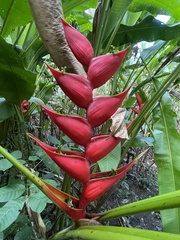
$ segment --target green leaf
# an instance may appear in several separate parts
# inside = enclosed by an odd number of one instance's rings
[[[161,0],[156,1],[158,0],[133,0],[132,5],[131,3],[130,10],[132,11],[136,11],[136,12],[140,11],[144,11],[145,10],[150,12],[154,14],[167,14],[171,16],[177,20],[180,20],[180,9],[179,0],[173,0],[169,1]]]
[[[85,9],[94,8],[96,7],[97,1],[98,0],[64,0],[62,1],[64,14],[66,14],[70,11],[79,6],[85,6]]]
[[[0,15],[3,19],[4,20],[3,25],[1,30],[1,34],[3,37],[8,35],[12,30],[18,26],[26,25],[26,24],[32,20],[32,17],[28,2],[29,1],[23,0],[15,0],[17,1],[12,0],[8,0],[4,1],[5,0],[0,0]]]
[[[0,114],[0,122],[1,122],[14,115],[15,113],[15,111],[13,105],[8,102],[7,102],[5,98],[0,98],[0,112],[3,112],[3,114]]]
[[[31,194],[28,199],[28,203],[31,209],[35,212],[41,213],[45,208],[47,203],[51,203],[52,202],[43,192],[39,191],[39,192],[35,194]]]
[[[158,169],[158,175],[159,193],[161,194],[175,191],[176,190],[180,190],[180,183],[179,179],[180,173],[180,160],[179,156],[180,136],[177,130],[176,114],[172,110],[172,102],[171,98],[168,93],[165,93],[161,100],[159,105],[157,106],[153,112],[154,124],[154,136],[155,140],[154,149],[155,159]],[[175,210],[161,212],[161,215],[165,231],[180,234],[180,209],[173,209]]]
[[[17,158],[18,159],[22,158],[22,152],[18,150],[17,150],[15,151],[14,151],[11,153],[13,157]]]
[[[9,44],[7,44],[0,36],[0,79],[1,77],[0,86],[0,95],[1,95],[8,101],[19,105],[24,99],[29,99],[33,93],[35,88],[34,84],[36,79],[36,75],[31,72],[24,69],[22,62],[19,56],[18,55]]]
[[[3,234],[3,232],[0,232],[0,240],[3,240],[4,239]]]
[[[112,2],[112,7],[109,15],[108,16],[108,20],[105,30],[105,36],[108,36],[116,26],[122,19],[124,15],[132,1],[133,0],[123,0],[119,1],[112,1],[113,3]]]
[[[4,230],[12,224],[17,218],[20,213],[20,210],[22,210],[25,200],[25,197],[22,197],[17,199],[11,200],[2,207],[0,209],[0,232]]]
[[[122,227],[106,226],[83,226],[85,227],[80,227],[74,230],[69,231],[65,233],[61,233],[55,234],[55,236],[51,239],[56,240],[64,240],[73,239],[94,240],[107,240],[111,239],[116,240],[170,240],[168,239],[174,240],[178,240],[180,239],[179,235],[172,234],[153,231],[148,230],[136,229]]]
[[[60,141],[58,139],[51,135],[50,136],[49,134],[48,139],[52,144],[60,145]]]
[[[154,138],[150,137],[148,137],[136,136],[133,143],[132,142],[132,147],[142,147],[153,146],[154,140]]]
[[[160,41],[156,43],[152,46],[143,50],[140,54],[141,56],[144,61],[150,56],[160,49],[165,43],[165,41]]]
[[[35,70],[36,63],[42,60],[42,57],[47,54],[47,51],[44,46],[42,40],[39,36],[35,23],[34,22],[32,23],[27,25],[24,30],[20,38],[19,36],[19,32],[17,29],[16,33],[10,35],[12,39],[12,35],[14,35],[14,42],[22,47],[22,51],[20,52],[20,56],[23,62],[25,67],[29,70]]]
[[[102,159],[99,161],[98,162],[99,167],[101,172],[111,171],[113,169],[117,169],[117,168],[119,164],[121,152],[121,144],[118,144],[111,152]]]
[[[127,98],[124,102],[124,107],[127,108],[131,108],[134,104],[136,100],[136,98],[134,97],[131,97]]]
[[[5,171],[13,166],[12,162],[11,164],[7,159],[1,159],[0,162],[0,170]]]
[[[17,180],[13,179],[15,180],[11,180],[8,185],[0,188],[0,202],[6,202],[10,200],[16,199],[21,196],[24,192],[25,191],[25,187],[21,180]]]
[[[33,161],[35,161],[39,159],[37,156],[29,156],[28,160]]]
[[[14,240],[24,240],[24,237],[27,236],[29,237],[27,238],[32,238],[33,234],[32,229],[30,226],[26,226],[26,227],[17,232],[14,238]]]
[[[151,41],[162,40],[166,41],[179,37],[180,33],[180,24],[175,25],[171,25],[169,26],[165,24],[151,16],[148,16],[139,23],[138,23],[133,26],[120,25],[119,29],[112,43],[114,46],[118,46],[127,43],[136,43],[142,41]]]
[[[34,147],[37,151],[37,154],[39,157],[43,162],[46,166],[47,167],[54,172],[58,174],[60,173],[60,169],[58,165],[53,162],[51,158],[39,147],[38,146],[34,146]]]
[[[52,201],[40,190],[33,184],[32,184],[30,189],[31,193],[28,199],[28,203],[32,210],[35,212],[41,213],[45,208],[47,203],[52,203]],[[57,186],[57,184],[54,180],[48,179],[46,179],[46,182],[50,184],[55,187]]]

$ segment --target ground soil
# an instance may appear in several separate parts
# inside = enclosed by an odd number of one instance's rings
[[[131,169],[123,180],[119,184],[116,188],[114,192],[107,200],[100,209],[101,211],[124,205],[125,204],[148,198],[154,196],[158,195],[157,174],[157,168],[154,161],[153,156],[153,150],[151,149],[147,155],[135,166]],[[121,226],[131,227],[151,230],[162,231],[162,225],[160,216],[160,212],[150,212],[148,213],[138,214],[117,219],[111,220],[105,223],[106,225]]]

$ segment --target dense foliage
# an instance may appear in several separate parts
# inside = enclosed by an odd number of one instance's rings
[[[180,136],[178,132],[179,110],[179,79],[180,69],[179,60],[180,22],[179,1],[175,0],[165,4],[163,0],[156,1],[122,0],[113,1],[109,0],[97,1],[63,0],[62,5],[65,20],[75,28],[69,28],[70,33],[63,30],[63,35],[66,39],[75,57],[75,66],[79,65],[76,58],[86,67],[74,68],[73,73],[67,73],[67,69],[72,69],[69,65],[58,66],[60,71],[55,70],[55,64],[58,51],[58,45],[48,56],[47,46],[40,30],[36,28],[38,19],[31,12],[32,8],[31,1],[10,1],[0,1],[1,30],[0,35],[0,144],[0,239],[24,239],[25,235],[32,239],[97,239],[109,239],[109,235],[115,239],[126,239],[131,236],[136,239],[179,239],[180,229],[180,186],[179,181],[180,165],[179,152]],[[110,187],[123,176],[129,169],[142,155],[134,156],[135,160],[125,165],[124,161],[132,148],[138,147],[153,147],[155,161],[158,168],[158,178],[159,196],[139,201],[100,213],[91,212],[105,196],[111,193],[106,186]],[[164,233],[158,233],[151,231],[98,225],[105,224],[110,219],[155,210],[160,210]],[[77,155],[73,158],[81,162],[84,158],[92,164],[84,167],[81,174],[81,164],[72,166],[69,170],[67,163],[57,165],[56,155],[64,151],[66,160],[70,150]],[[53,24],[45,29],[57,36],[58,30]],[[117,66],[109,56],[117,56],[119,52],[123,54],[118,61]],[[158,19],[159,13],[170,17],[165,23]],[[110,118],[121,104],[122,109],[114,118]],[[120,92],[125,92],[123,99],[117,100],[113,96],[117,97]],[[28,131],[31,137],[43,148],[38,147],[27,135]],[[80,116],[72,122],[68,123],[70,116]],[[73,36],[77,39],[83,38],[82,42],[73,42]],[[114,143],[109,147],[108,142],[119,139]],[[47,1],[41,1],[41,7],[45,6]],[[113,108],[106,100],[111,98]],[[112,61],[115,69],[108,68]],[[87,44],[80,48],[87,38]],[[70,82],[76,81],[75,87]],[[65,118],[61,123],[60,116]],[[88,48],[91,53],[87,57]],[[58,122],[60,130],[56,127]],[[106,140],[101,138],[106,135]],[[79,37],[79,31],[83,34]],[[90,193],[94,189],[94,195]],[[47,38],[52,39],[50,34]]]

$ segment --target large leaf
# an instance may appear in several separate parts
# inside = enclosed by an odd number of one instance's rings
[[[63,8],[63,10],[65,14],[70,11],[75,10],[73,9],[79,6],[85,6],[85,9],[94,8],[95,8],[96,4],[97,4],[97,0],[62,0]]]
[[[31,24],[26,25],[26,26],[21,33],[21,35],[19,35],[19,28],[17,28],[11,35],[12,42],[22,47],[22,52],[21,50],[20,56],[23,62],[25,67],[29,70],[34,70],[37,62],[38,62],[43,58],[41,57],[47,54],[47,51],[44,46],[42,40],[39,36],[39,34],[36,27],[34,22],[29,23]]]
[[[111,152],[102,159],[99,161],[98,162],[99,167],[101,172],[111,171],[112,169],[116,170],[119,164],[121,152],[121,146],[119,143]]]
[[[7,159],[1,159],[0,162],[0,170],[5,171],[13,166]],[[0,194],[1,194],[1,193],[0,192]]]
[[[155,0],[133,0],[132,4],[131,5],[130,10],[135,11],[141,11],[145,10],[150,12],[154,14],[166,14],[170,15],[177,20],[180,20],[180,7],[179,0],[170,0],[172,1],[158,0],[159,1]]]
[[[153,113],[154,123],[154,134],[155,142],[154,147],[155,160],[158,167],[158,173],[159,193],[161,194],[171,192],[176,190],[180,190],[180,160],[179,156],[180,136],[177,131],[176,114],[172,110],[172,101],[167,92],[162,98],[160,104],[156,108]],[[162,219],[165,231],[169,232],[178,233],[180,234],[180,209],[173,209],[175,210],[161,212]]]
[[[148,16],[139,23],[134,25],[135,26],[130,26],[120,25],[118,32],[112,43],[114,46],[118,46],[122,44],[129,43],[136,43],[142,41],[147,41],[164,40],[166,41],[179,37],[180,33],[180,24],[176,25],[169,26],[165,24],[151,16]]]
[[[8,35],[12,30],[18,26],[26,25],[26,24],[32,20],[32,17],[29,6],[28,1],[24,0],[15,0],[17,1],[11,0],[0,0],[0,15],[4,21],[1,30],[1,34],[3,37]]]
[[[25,201],[25,197],[22,197],[17,199],[11,200],[2,207],[0,209],[0,232],[2,231],[11,225],[17,218],[20,213],[20,209],[21,211]]]
[[[0,111],[1,113],[4,112],[2,113],[4,114],[0,114],[0,123],[7,119],[8,118],[14,115],[15,114],[15,110],[13,105],[8,102],[7,102],[5,98],[0,98]]]
[[[1,95],[8,101],[12,103],[19,104],[25,99],[29,99],[33,93],[35,88],[34,83],[36,78],[36,74],[34,74],[31,72],[24,69],[22,62],[20,58],[10,45],[8,45],[0,36],[0,95]]]
[[[31,226],[25,226],[24,228],[17,232],[16,233],[15,237],[14,235],[14,240],[24,240],[24,237],[27,236],[29,237],[27,238],[31,238],[33,236],[33,232]]]
[[[25,185],[21,182],[23,181],[17,180],[12,180],[14,181],[10,181],[8,185],[1,188],[0,189],[0,202],[7,202],[7,201],[15,199],[21,196],[25,190]]]
[[[52,203],[52,202],[43,192],[39,191],[38,193],[34,194],[30,194],[29,198],[28,199],[28,203],[30,207],[34,212],[41,213],[45,208],[47,203]]]
[[[47,203],[52,203],[52,201],[41,191],[33,184],[32,183],[30,190],[31,193],[28,199],[28,203],[31,209],[35,212],[41,213],[45,208]],[[52,180],[48,180],[47,178],[46,182],[50,183],[52,186],[56,187],[57,185],[58,184],[54,181]]]

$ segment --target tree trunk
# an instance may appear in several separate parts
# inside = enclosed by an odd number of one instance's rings
[[[51,56],[53,60],[58,67],[58,68],[67,67],[67,72],[74,73],[84,76],[87,76],[81,64],[77,60],[69,47],[65,38],[64,31],[60,18],[63,17],[62,4],[61,0],[28,0],[38,31],[47,50]]]

